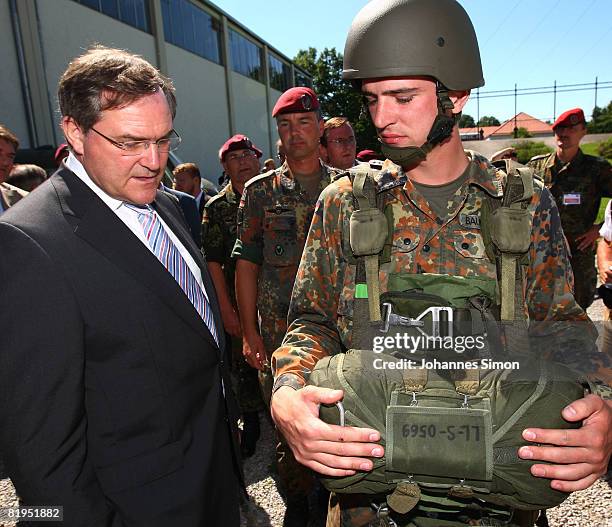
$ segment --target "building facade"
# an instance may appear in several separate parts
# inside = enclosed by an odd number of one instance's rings
[[[276,127],[271,117],[271,109],[283,91],[294,85],[311,85],[311,78],[282,54],[211,2],[196,0],[0,0],[0,44],[3,50],[3,73],[0,77],[0,121],[17,134],[24,149],[63,143],[59,122],[56,92],[58,80],[70,60],[95,43],[126,49],[143,56],[175,81],[178,105],[175,127],[184,140],[176,155],[182,160],[196,162],[207,179],[216,182],[220,169],[217,154],[219,148],[228,137],[236,133],[245,133],[271,158],[275,152]]]

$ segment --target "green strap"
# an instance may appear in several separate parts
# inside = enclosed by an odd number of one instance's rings
[[[406,369],[402,370],[402,376],[405,390],[410,393],[411,392],[419,392],[424,390],[428,380],[428,370],[424,368],[417,368],[413,369]]]
[[[345,398],[347,398],[355,403],[359,409],[367,418],[368,422],[379,431],[385,430],[385,425],[379,421],[379,420],[362,401],[362,400],[357,394],[351,386],[344,375],[343,370],[344,360],[346,355],[342,352],[337,360],[336,374],[340,384],[345,393]]]
[[[547,366],[545,360],[540,360],[540,376],[536,387],[531,395],[506,421],[493,435],[493,444],[497,443],[516,423],[527,411],[537,399],[541,396],[545,389],[549,378]]]
[[[364,210],[370,208],[372,208],[369,200],[364,191],[364,186],[367,178],[368,172],[367,170],[356,170],[355,177],[353,181],[353,194],[357,200],[359,205],[359,210]]]
[[[379,258],[378,254],[358,258],[365,260],[364,261],[367,289],[367,294],[369,310],[369,321],[378,323],[382,321],[380,306],[379,262]],[[376,208],[376,201],[375,192],[373,187],[366,187],[369,171],[368,169],[357,169],[355,175],[353,182],[353,194],[358,203],[359,209],[363,211],[374,208]],[[358,292],[360,297],[363,298],[363,290],[358,291],[356,285],[356,297]]]
[[[364,257],[365,261],[366,278],[368,293],[369,316],[371,322],[381,322],[382,320],[380,305],[379,263],[379,259],[378,254]]]
[[[502,253],[501,258],[501,281],[500,285],[501,301],[501,319],[509,321],[514,320],[515,316],[515,291],[517,286],[516,279],[517,256],[506,253]]]
[[[459,374],[463,375],[461,379],[455,379],[454,383],[456,391],[461,394],[471,395],[475,395],[479,389],[480,379],[479,369],[464,369],[459,371],[455,375]]]

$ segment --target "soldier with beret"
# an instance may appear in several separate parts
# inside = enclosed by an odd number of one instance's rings
[[[536,156],[529,161],[528,165],[534,168],[554,197],[560,213],[562,226],[568,241],[571,253],[571,264],[575,280],[575,290],[574,295],[579,305],[586,310],[592,303],[596,287],[597,275],[595,267],[595,252],[594,245],[599,235],[600,225],[594,225],[600,205],[601,197],[612,197],[612,175],[609,162],[603,158],[584,154],[579,147],[580,140],[586,135],[586,124],[583,109],[575,108],[562,113],[553,124],[557,147],[554,153]]]
[[[278,169],[256,177],[246,184],[238,212],[238,238],[232,255],[236,258],[236,289],[243,334],[243,352],[248,362],[260,371],[260,379],[266,400],[270,400],[272,381],[269,363],[272,352],[280,345],[287,328],[286,322],[292,288],[318,196],[331,180],[331,169],[320,162],[319,155],[320,138],[323,132],[319,101],[312,89],[305,87],[294,87],[283,93],[276,103],[272,112],[286,156],[285,162]],[[308,495],[313,488],[314,478],[310,471],[296,462],[290,450],[282,439],[278,449],[278,471],[287,502],[284,525],[306,525],[308,521]]]
[[[202,244],[219,301],[225,331],[231,337],[225,340],[228,344],[232,367],[232,376],[243,420],[243,430],[241,440],[242,457],[249,457],[255,452],[255,446],[260,434],[258,411],[264,408],[259,387],[256,370],[247,364],[242,354],[242,334],[237,310],[234,285],[235,279],[235,261],[231,256],[237,235],[236,219],[238,207],[246,182],[259,173],[259,163],[262,153],[246,135],[236,134],[227,140],[219,149],[219,160],[230,181],[219,193],[208,201],[204,209],[202,225]]]

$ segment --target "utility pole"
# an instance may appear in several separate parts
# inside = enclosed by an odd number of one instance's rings
[[[595,98],[594,105],[596,108],[597,104],[597,96],[598,82],[598,78],[596,75],[595,84]]]
[[[557,84],[555,79],[554,84],[554,100],[553,119],[553,123],[555,122],[556,118],[556,106],[557,88]]]
[[[514,89],[514,125],[513,136],[515,139],[518,137],[517,116],[517,85],[515,82]]]

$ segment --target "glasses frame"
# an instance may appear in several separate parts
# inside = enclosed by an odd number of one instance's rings
[[[332,143],[339,146],[345,146],[356,144],[356,140],[355,136],[353,136],[349,138],[327,139],[327,144]]]
[[[240,155],[231,156],[231,152],[227,154],[225,158],[225,162],[236,161],[240,162],[240,161],[252,158],[257,157],[257,153],[249,149],[248,149]]]
[[[159,154],[160,150],[160,141],[168,141],[169,148],[171,145],[170,141],[175,138],[179,140],[174,147],[168,149],[168,151],[163,153],[170,152],[176,150],[180,145],[182,141],[181,137],[175,129],[173,129],[169,132],[170,137],[161,138],[155,141],[146,140],[138,141],[131,141],[119,142],[101,133],[92,126],[90,129],[116,147],[124,152],[123,156],[130,156],[132,157],[144,155],[152,144],[155,144]],[[128,144],[135,145],[144,145],[143,152],[132,153],[128,150]]]

